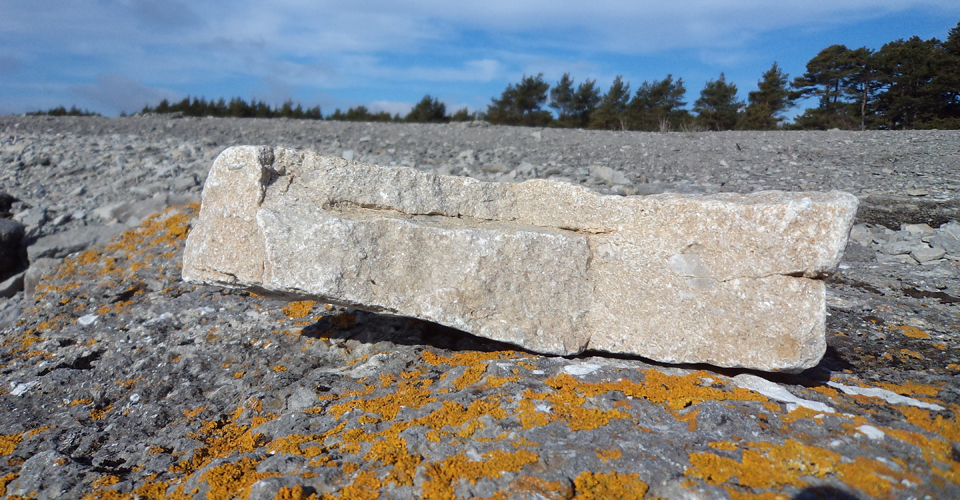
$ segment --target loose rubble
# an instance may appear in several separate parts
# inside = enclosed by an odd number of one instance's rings
[[[19,264],[0,279],[25,272],[22,286],[0,304],[0,496],[40,498],[415,498],[777,498],[951,498],[960,496],[960,340],[960,271],[955,247],[959,137],[951,132],[855,132],[650,134],[456,125],[432,126],[137,117],[125,119],[0,117],[0,181],[13,200],[7,214],[24,225]],[[540,355],[429,323],[305,301],[284,301],[182,282],[179,264],[198,206],[174,206],[140,222],[105,207],[184,195],[199,201],[200,185],[220,148],[249,143],[296,147],[340,155],[349,148],[360,161],[386,164],[405,161],[435,173],[446,166],[482,180],[562,177],[605,194],[636,192],[693,192],[842,189],[857,194],[862,206],[838,271],[826,278],[827,352],[817,367],[792,375],[656,363],[644,358],[587,353],[566,357]],[[64,256],[25,261],[34,241],[72,229],[121,226],[113,239]]]

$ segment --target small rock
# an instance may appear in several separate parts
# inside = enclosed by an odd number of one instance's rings
[[[25,271],[17,274],[0,283],[0,297],[6,298],[13,297],[18,292],[23,290],[23,284]]]
[[[40,258],[31,262],[29,267],[24,276],[24,292],[27,297],[32,296],[42,278],[55,269],[61,263],[61,259],[49,258]]]
[[[901,224],[901,231],[905,231],[912,235],[921,235],[932,234],[936,231],[927,224]]]
[[[939,247],[920,246],[910,252],[910,256],[914,258],[917,262],[922,263],[939,259],[943,257],[946,253],[944,249]]]
[[[43,226],[48,220],[48,216],[46,207],[40,206],[38,207],[31,208],[14,215],[13,219],[21,223],[28,228],[38,228]]]
[[[16,300],[5,300],[0,303],[0,328],[5,328],[16,323],[22,313],[22,310]]]
[[[81,317],[77,319],[77,323],[83,326],[88,326],[92,324],[97,320],[99,316],[97,315],[88,314]]]
[[[890,255],[897,255],[910,254],[914,249],[918,247],[918,243],[907,241],[893,241],[895,242],[888,243],[882,246],[880,250],[883,254]]]
[[[921,189],[910,189],[905,192],[910,196],[919,197],[926,196],[929,194],[927,190]]]
[[[51,223],[54,226],[59,226],[71,220],[71,214],[67,213],[59,215],[52,220]]]
[[[342,153],[341,157],[346,160],[351,162],[354,158],[354,150],[344,150]]]
[[[64,257],[71,253],[81,251],[95,244],[108,242],[114,236],[125,228],[119,225],[109,226],[86,226],[64,231],[40,238],[27,248],[28,257],[31,263],[38,259],[47,257],[58,258]]]

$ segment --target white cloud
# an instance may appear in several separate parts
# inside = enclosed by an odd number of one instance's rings
[[[137,112],[146,105],[155,105],[163,99],[174,100],[179,99],[179,95],[174,91],[166,89],[149,87],[121,75],[108,74],[97,76],[97,83],[77,85],[70,88],[70,93],[80,98],[115,111]]]
[[[0,70],[14,66],[22,74],[44,75],[13,82],[0,80],[0,91],[8,92],[14,84],[31,83],[36,87],[53,80],[66,85],[97,78],[97,84],[75,85],[71,93],[127,112],[140,107],[144,98],[176,94],[158,87],[192,88],[230,88],[225,93],[263,96],[264,100],[292,98],[300,93],[356,88],[382,89],[398,82],[413,82],[434,88],[447,83],[465,88],[542,72],[551,84],[565,71],[579,78],[595,77],[603,87],[613,78],[609,72],[642,71],[635,68],[613,68],[596,65],[597,54],[631,57],[689,48],[713,66],[744,60],[760,36],[786,30],[816,30],[922,7],[948,16],[960,14],[960,4],[955,0],[679,0],[597,0],[587,5],[581,0],[491,0],[484,2],[354,0],[350,2],[323,0],[234,1],[229,3],[200,0],[80,0],[65,2],[14,1],[0,2]]]

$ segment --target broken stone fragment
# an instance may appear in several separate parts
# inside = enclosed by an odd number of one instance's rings
[[[468,178],[435,175],[408,168],[380,167],[289,149],[245,146],[226,149],[216,160],[204,186],[200,216],[185,245],[183,276],[186,281],[249,289],[272,296],[309,298],[377,312],[420,318],[542,353],[569,355],[589,349],[638,355],[669,363],[700,363],[774,371],[797,371],[816,365],[825,350],[825,284],[818,279],[838,266],[856,212],[857,198],[844,192],[721,194],[706,196],[667,194],[642,197],[604,196],[576,185],[536,179],[518,184],[487,183]]]

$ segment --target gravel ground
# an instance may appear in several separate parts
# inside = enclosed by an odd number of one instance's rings
[[[1,220],[21,222],[22,234],[0,223],[0,252],[15,257],[0,276],[0,392],[0,497],[67,498],[474,498],[925,498],[960,498],[960,222],[960,136],[955,132],[789,132],[649,133],[494,127],[484,124],[414,125],[157,117],[107,118],[0,117],[0,189],[14,198],[0,201]],[[840,270],[828,279],[828,353],[818,367],[793,376],[659,364],[645,359],[592,353],[570,358],[536,355],[435,325],[307,302],[278,302],[249,294],[181,283],[180,258],[206,172],[220,150],[240,143],[306,148],[370,163],[393,164],[510,183],[536,177],[560,178],[612,194],[747,192],[765,189],[849,190],[861,199],[861,210]]]

